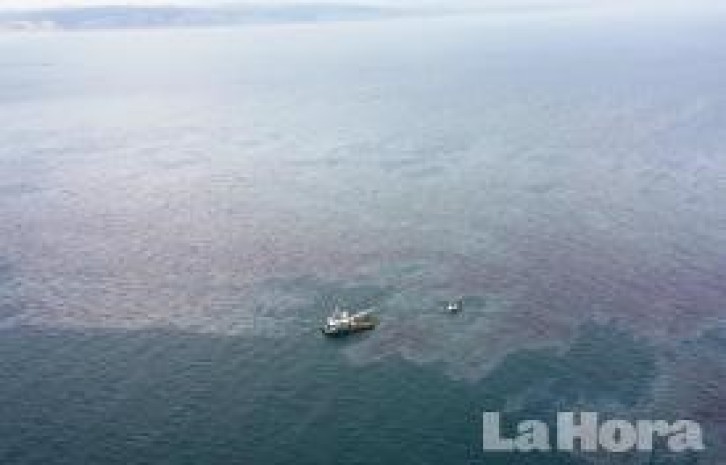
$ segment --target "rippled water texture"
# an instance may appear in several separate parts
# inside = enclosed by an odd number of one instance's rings
[[[726,16],[600,16],[576,10],[459,18],[246,28],[238,30],[16,34],[0,36],[0,390],[3,463],[131,463],[135,460],[177,463],[351,463],[465,463],[480,460],[478,414],[485,407],[548,415],[563,406],[595,408],[629,416],[692,417],[704,422],[710,448],[693,463],[721,464],[726,436],[725,356],[726,224]],[[317,336],[319,321],[336,305],[377,308],[381,327],[362,337],[330,344]],[[444,301],[464,295],[465,311],[456,317],[441,312]],[[539,457],[526,464],[572,463],[582,458]],[[334,435],[342,437],[327,456],[319,447]],[[349,401],[358,405],[340,418]]]

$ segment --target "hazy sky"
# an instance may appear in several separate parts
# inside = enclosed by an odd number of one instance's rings
[[[722,0],[0,0],[0,10],[17,9],[30,9],[69,6],[132,5],[141,6],[164,5],[178,5],[183,6],[204,5],[209,6],[231,4],[255,4],[259,5],[327,3],[392,6],[457,7],[515,6],[560,5],[614,5],[621,6],[646,5],[654,7],[673,6],[680,6],[687,9],[697,6],[715,6],[719,3],[723,4]]]
[[[246,4],[275,4],[306,3],[343,3],[368,4],[372,3],[379,4],[391,4],[406,3],[406,0],[362,0],[358,1],[354,0],[311,0],[307,1],[303,0],[252,0],[248,1],[240,0],[0,0],[0,9],[5,8],[19,8],[26,9],[65,6],[131,5],[143,6],[158,5],[203,5]]]
[[[121,5],[131,4],[136,5],[181,4],[210,4],[210,1],[198,0],[100,0],[0,0],[0,9],[6,8],[21,9],[27,9],[51,7],[66,6],[86,6],[114,4]]]
[[[132,5],[208,5],[206,6],[225,4],[280,4],[325,3],[373,5],[383,5],[394,6],[399,5],[414,6],[418,5],[431,6],[450,6],[455,5],[464,6],[509,5],[529,5],[575,3],[588,3],[594,0],[0,0],[0,9],[28,9],[65,6]],[[629,0],[607,0],[611,2],[623,2]]]

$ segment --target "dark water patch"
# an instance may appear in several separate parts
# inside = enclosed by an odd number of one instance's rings
[[[24,309],[25,304],[21,299],[17,291],[17,281],[14,270],[11,264],[0,259],[0,322],[5,319],[20,315]]]
[[[578,403],[583,402],[593,407],[599,405],[605,406],[615,404],[630,408],[646,396],[656,375],[656,357],[654,349],[633,338],[631,334],[610,326],[590,324],[582,327],[578,336],[565,351],[545,350],[522,350],[508,356],[481,382],[489,391],[501,393],[509,402],[513,402],[526,412],[552,412],[565,405],[577,410]]]
[[[694,366],[685,369],[697,372],[688,378],[679,372],[679,380],[688,380],[680,392],[677,387],[668,387],[681,395],[675,403],[664,403],[658,400],[665,389],[656,387],[664,367],[657,364],[659,358],[655,348],[633,337],[631,333],[609,325],[588,324],[581,328],[579,335],[565,351],[525,350],[512,353],[476,386],[482,390],[481,398],[495,399],[495,403],[505,404],[503,429],[510,438],[516,436],[516,426],[519,421],[537,419],[547,423],[551,432],[556,430],[557,412],[597,412],[600,422],[610,419],[667,419],[671,421],[687,417],[701,423],[707,445],[711,449],[701,453],[672,453],[666,447],[665,440],[656,440],[653,452],[631,452],[615,455],[605,453],[583,454],[582,458],[589,463],[638,464],[702,464],[719,463],[721,440],[724,436],[724,424],[714,420],[714,412],[719,411],[722,402],[712,389],[721,377],[703,348],[694,349],[691,353],[694,363],[705,363],[710,374],[704,377]],[[550,446],[556,448],[555,438],[550,434]],[[701,393],[709,390],[708,403]]]
[[[579,336],[562,356],[563,361],[555,388],[559,392],[559,397],[575,399],[582,398],[593,400],[603,399],[616,401],[627,406],[632,406],[646,394],[656,374],[656,356],[653,348],[624,331],[610,326],[586,325],[581,331]]]
[[[328,464],[429,463],[512,464],[509,454],[486,454],[481,451],[481,411],[505,411],[505,428],[510,428],[520,419],[539,419],[552,422],[557,411],[602,408],[608,404],[629,406],[646,395],[653,373],[651,350],[620,330],[605,326],[584,327],[580,336],[567,351],[535,350],[514,352],[480,382],[454,382],[437,363],[421,367],[393,357],[367,366],[352,366],[343,354],[346,346],[356,344],[355,339],[331,341],[317,336],[285,339],[204,336],[160,330],[138,332],[37,330],[22,328],[0,331],[0,459],[4,464],[149,463],[197,464],[202,463]],[[517,464],[583,464],[588,462],[563,453],[517,455]]]
[[[380,365],[364,371],[347,369],[336,352],[338,347],[316,339],[295,343],[262,340],[212,338],[162,332],[123,333],[115,332],[45,332],[26,330],[0,333],[0,362],[4,379],[0,386],[1,398],[13,400],[2,404],[0,453],[3,463],[376,463],[438,463],[447,458],[465,459],[476,445],[476,423],[467,422],[476,404],[467,389],[446,382],[440,375],[407,366]]]
[[[0,406],[0,456],[5,464],[146,463],[310,463],[398,463],[471,463],[506,464],[511,459],[497,454],[487,456],[480,451],[480,411],[501,408],[511,389],[525,383],[526,373],[538,380],[544,376],[526,356],[508,362],[519,368],[518,374],[507,369],[493,373],[492,379],[482,384],[454,383],[434,367],[424,368],[393,360],[360,369],[349,366],[340,354],[340,344],[317,338],[286,341],[244,338],[221,338],[157,331],[135,332],[97,331],[79,332],[18,329],[0,332],[0,397],[5,400]],[[517,463],[546,464],[581,463],[568,456],[525,456]]]
[[[657,412],[662,411],[671,412],[685,418],[693,418],[699,421],[704,432],[704,440],[707,448],[707,452],[713,463],[722,463],[721,457],[726,453],[726,357],[726,329],[723,325],[710,328],[704,331],[697,337],[675,344],[673,349],[669,351],[661,364],[661,375],[654,391],[652,409]]]

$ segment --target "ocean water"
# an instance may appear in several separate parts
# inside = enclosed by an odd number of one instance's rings
[[[20,34],[0,35],[0,464],[160,463],[346,464],[575,464],[596,463],[721,464],[726,457],[726,283],[726,15],[674,14],[574,9],[371,22],[252,27],[239,29]],[[707,448],[700,454],[636,453],[613,457],[582,454],[485,454],[481,449],[481,411],[504,411],[512,418],[552,419],[558,410],[595,410],[618,418],[694,418],[703,425]],[[376,331],[343,340],[324,340],[317,331],[321,321],[336,305],[376,308],[382,324]],[[465,311],[456,317],[443,312],[443,302],[464,295]]]

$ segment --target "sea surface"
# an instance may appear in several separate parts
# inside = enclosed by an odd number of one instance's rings
[[[499,11],[479,15],[220,29],[0,34],[0,461],[1,465],[158,464],[525,464],[597,464],[722,465],[726,459],[726,13],[572,9]],[[501,411],[509,419],[553,419],[557,411],[598,411],[606,418],[695,419],[704,427],[706,452],[670,455],[661,446],[653,454],[486,454],[481,449],[481,411]],[[317,327],[336,305],[358,310],[374,306],[382,324],[375,331],[339,340],[323,339]],[[457,316],[444,313],[445,301],[463,296],[465,310]]]

